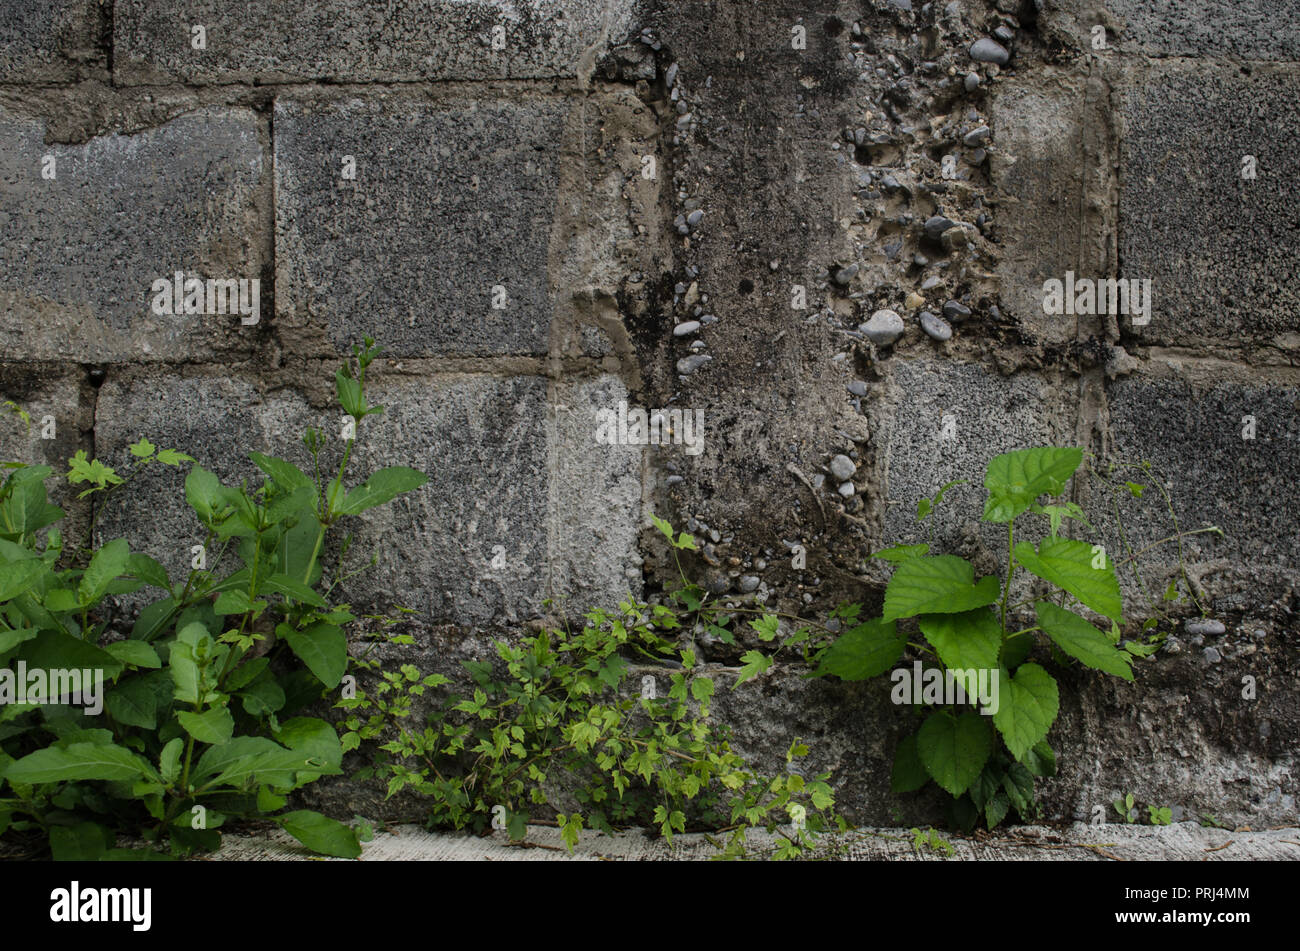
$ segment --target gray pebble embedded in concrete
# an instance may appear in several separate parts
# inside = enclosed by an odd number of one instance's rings
[[[1197,635],[1219,636],[1225,633],[1226,627],[1221,621],[1205,618],[1189,619],[1185,622],[1184,629],[1188,634]]]
[[[972,312],[968,307],[955,300],[948,300],[943,306],[943,315],[949,319],[959,320],[970,316]]]
[[[1219,651],[1213,647],[1208,647],[1203,650],[1203,655],[1208,662],[1213,663],[1218,663],[1222,659]]]
[[[882,346],[890,345],[898,339],[904,333],[905,327],[903,320],[897,312],[887,309],[883,309],[874,313],[868,321],[860,325],[859,329],[863,332],[872,343]]]
[[[955,223],[945,216],[936,215],[928,219],[923,226],[927,236],[934,240],[938,240],[946,230],[954,226]]]
[[[855,263],[839,269],[834,275],[833,279],[836,284],[840,286],[845,286],[849,285],[859,270],[859,266]]]
[[[681,375],[686,376],[691,374],[705,364],[711,361],[712,357],[707,354],[697,354],[678,360],[676,366],[677,372]]]
[[[1001,42],[1009,44],[1014,38],[1014,32],[1007,25],[1002,25],[994,30],[994,37]]]
[[[846,386],[849,392],[853,395],[861,398],[867,394],[868,388],[865,382],[858,380],[851,380]]]
[[[856,471],[856,465],[847,455],[839,454],[832,458],[830,465],[830,469],[833,476],[838,480],[842,482],[849,480]]]
[[[984,37],[974,43],[970,48],[969,53],[972,59],[981,62],[993,63],[1000,66],[1005,64],[1009,61],[1010,55],[1006,49],[992,38]]]
[[[739,585],[741,593],[750,593],[757,589],[760,583],[760,579],[756,576],[750,575],[745,575],[740,577]]]
[[[687,217],[686,222],[689,227],[694,228],[699,225],[703,217],[703,211],[698,209],[691,212],[689,216]]]
[[[842,497],[849,498],[853,496],[855,492],[855,488],[851,482],[844,482],[838,487],[838,492]]]
[[[988,139],[991,133],[990,128],[986,125],[982,125],[973,129],[964,136],[963,140],[964,144],[970,147],[974,147],[984,144]]]
[[[700,322],[695,320],[690,320],[677,325],[674,329],[673,334],[678,337],[685,336],[697,331],[700,326]]]
[[[967,92],[973,92],[980,86],[980,78],[977,74],[972,72],[967,74],[964,80],[964,85]]]
[[[949,340],[953,333],[949,324],[941,318],[927,311],[923,311],[920,315],[920,324],[925,333],[936,340],[943,341]]]

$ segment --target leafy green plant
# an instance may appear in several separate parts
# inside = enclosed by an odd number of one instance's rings
[[[890,783],[896,793],[912,792],[934,782],[952,797],[951,819],[956,827],[971,828],[981,819],[993,829],[1013,810],[1025,821],[1036,815],[1035,781],[1055,774],[1055,754],[1047,739],[1061,706],[1057,679],[1031,657],[1037,641],[1056,664],[1079,664],[1131,682],[1133,658],[1150,656],[1159,644],[1121,640],[1122,600],[1114,563],[1102,547],[1061,534],[1064,523],[1072,520],[1090,528],[1079,505],[1065,500],[1040,505],[1041,496],[1060,497],[1084,458],[1078,448],[1043,447],[1002,454],[989,461],[985,476],[984,521],[1006,526],[1006,573],[977,578],[973,563],[951,554],[929,554],[930,544],[899,545],[874,553],[895,566],[885,591],[882,616],[857,624],[817,654],[816,675],[858,681],[889,673],[910,647],[926,675],[950,687],[947,693],[910,698],[921,726],[897,746]],[[1027,572],[1051,586],[1052,594],[1012,604],[1012,588],[1017,572]],[[975,694],[977,670],[996,677],[998,700],[975,713],[964,701]],[[1045,519],[1047,532],[1031,542],[1016,527],[1032,515]],[[951,483],[918,506],[918,520],[933,514]],[[1033,624],[1017,620],[1020,610],[1033,607]]]
[[[914,848],[918,851],[928,850],[934,853],[939,854],[946,858],[952,856],[955,850],[951,844],[932,828],[923,831],[914,827],[910,830],[913,836],[912,843]]]
[[[355,428],[332,478],[322,476],[323,435],[310,429],[304,439],[315,470],[311,477],[288,460],[251,452],[263,476],[260,486],[228,485],[195,463],[184,480],[184,494],[206,537],[186,578],[174,581],[161,563],[117,538],[88,551],[66,551],[56,524],[65,513],[47,500],[48,466],[18,466],[0,486],[0,670],[89,671],[103,683],[102,709],[80,702],[53,689],[0,703],[0,835],[37,851],[46,846],[55,858],[122,858],[215,849],[227,820],[269,819],[316,852],[354,858],[361,850],[354,829],[310,810],[285,810],[289,793],[323,776],[341,773],[342,745],[331,723],[302,712],[340,684],[349,663],[344,626],[355,620],[347,605],[329,601],[342,572],[326,585],[320,561],[326,534],[342,521],[425,483],[425,475],[404,467],[383,468],[350,490],[343,482],[355,439]],[[125,475],[79,451],[71,460],[66,479],[92,498],[93,511],[145,465],[184,466],[192,457],[142,440],[131,447],[132,469]],[[368,406],[363,395],[366,370],[380,352],[368,338],[336,377],[339,400],[355,424],[383,408]],[[109,629],[110,598],[148,588],[161,594],[142,610],[125,639]],[[145,840],[145,849],[114,849],[118,835]]]
[[[1147,805],[1150,824],[1159,826],[1168,825],[1172,822],[1172,809],[1169,807],[1158,807],[1154,805]]]
[[[679,642],[694,630],[673,607],[627,600],[616,611],[592,610],[579,630],[545,630],[518,643],[496,642],[497,662],[462,662],[470,682],[456,684],[441,674],[424,675],[409,664],[394,672],[375,668],[376,686],[337,703],[345,712],[343,748],[375,742],[375,765],[364,767],[357,778],[378,775],[386,780],[390,797],[407,788],[428,797],[429,826],[484,831],[501,827],[515,840],[524,838],[528,822],[555,819],[570,850],[585,827],[608,833],[627,825],[652,826],[668,839],[691,828],[721,833],[720,858],[749,856],[746,830],[761,827],[774,834],[773,858],[799,857],[813,842],[813,835],[836,825],[828,773],[807,780],[794,766],[809,750],[797,738],[786,753],[788,772],[777,776],[758,775],[729,745],[726,730],[709,720],[717,680],[699,664],[695,646]],[[656,518],[656,523],[676,548],[693,550],[695,540]],[[737,683],[756,675],[768,658],[757,651],[747,653]],[[433,711],[422,719],[415,715],[418,700],[431,690],[442,691]],[[755,622],[759,638],[776,638],[777,619],[770,615]],[[711,627],[723,630],[718,618],[709,612]]]
[[[1137,822],[1138,814],[1135,803],[1135,799],[1132,793],[1128,793],[1123,797],[1113,802],[1113,807],[1116,811],[1126,823],[1131,824]]]

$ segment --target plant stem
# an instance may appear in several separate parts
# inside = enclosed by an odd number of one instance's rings
[[[1014,518],[1008,524],[1008,564],[1007,575],[1001,605],[1001,612],[1000,623],[1001,627],[1004,633],[1012,580],[1014,573]]]

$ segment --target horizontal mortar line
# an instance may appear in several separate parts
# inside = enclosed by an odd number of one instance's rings
[[[575,77],[537,78],[517,78],[485,77],[480,79],[458,78],[401,80],[389,79],[361,80],[336,80],[314,79],[257,82],[234,80],[230,82],[192,83],[181,81],[166,83],[122,84],[114,82],[110,88],[124,95],[136,90],[152,93],[172,91],[195,92],[236,90],[249,92],[295,90],[372,90],[377,89],[446,91],[461,88],[541,89],[567,93],[586,93]],[[39,84],[0,84],[0,89],[18,87],[22,85],[36,85],[46,89],[74,89],[85,84],[88,80]],[[609,88],[632,88],[623,83],[603,83],[596,81],[593,85]]]

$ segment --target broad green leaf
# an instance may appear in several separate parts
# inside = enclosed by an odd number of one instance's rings
[[[1056,757],[1054,752],[1044,739],[1035,744],[1019,761],[1036,777],[1050,777],[1056,774]]]
[[[951,555],[913,557],[902,562],[895,571],[886,589],[883,618],[889,621],[921,614],[962,613],[997,602],[999,594],[997,577],[988,576],[974,584],[974,568],[967,560]]]
[[[347,638],[337,626],[323,623],[318,623],[304,631],[298,631],[286,624],[277,625],[276,634],[286,640],[292,650],[326,687],[333,688],[339,684],[345,672],[347,663]]]
[[[843,634],[823,652],[816,672],[817,676],[833,675],[848,681],[865,680],[883,673],[891,668],[901,657],[906,643],[906,635],[897,631],[895,622],[876,619],[859,624]]]
[[[228,743],[233,735],[234,721],[227,707],[220,706],[211,708],[201,713],[182,711],[177,713],[177,719],[189,735],[200,742],[215,745]]]
[[[1003,821],[1010,809],[1010,802],[1005,793],[1000,790],[989,798],[984,807],[984,812],[987,828],[991,830]]]
[[[286,460],[269,456],[256,452],[250,452],[250,459],[279,486],[286,491],[291,492],[300,487],[306,486],[312,489],[314,494],[315,486],[311,478],[305,474],[294,464]]]
[[[78,595],[82,605],[94,604],[106,591],[110,582],[128,571],[130,567],[130,554],[127,540],[119,538],[109,542],[95,552],[81,579],[78,590]]]
[[[306,752],[286,749],[264,737],[240,736],[223,745],[208,748],[198,762],[194,775],[194,782],[200,786],[242,786],[252,778],[277,788],[293,787],[297,772],[316,768]]]
[[[904,738],[897,747],[891,773],[891,789],[895,794],[915,791],[925,785],[930,778],[918,755],[916,733]]]
[[[946,712],[937,712],[930,715],[922,725],[917,735],[917,750],[919,758],[930,776],[955,798],[965,792],[980,774],[992,750],[992,736],[985,718],[975,713],[964,713],[954,718]]]
[[[1082,462],[1082,450],[1078,448],[1041,447],[1016,451],[994,457],[988,464],[984,484],[989,493],[983,517],[987,522],[1008,522],[1026,510],[1042,494],[1059,495],[1070,477]]]
[[[19,656],[26,661],[28,669],[42,668],[48,670],[58,669],[101,670],[105,681],[110,681],[123,671],[123,664],[111,654],[89,642],[60,631],[45,630],[21,646]]]
[[[216,614],[225,616],[232,615],[240,615],[250,612],[259,612],[267,606],[268,602],[261,600],[251,601],[246,591],[237,589],[220,592],[212,608]]]
[[[29,589],[49,569],[40,559],[28,559],[17,562],[10,562],[0,565],[0,602],[10,600]]]
[[[299,810],[274,817],[287,832],[314,852],[335,857],[352,859],[359,858],[362,850],[355,831],[341,822],[309,810]]]
[[[131,553],[128,560],[128,572],[147,584],[165,590],[170,590],[170,579],[164,567],[155,559],[142,553]]]
[[[212,640],[205,627],[197,622],[191,622],[183,627],[170,647],[169,664],[175,688],[174,693],[175,699],[191,704],[201,703],[199,667],[196,658],[196,648],[201,645],[210,650]]]
[[[1060,587],[1103,616],[1122,623],[1122,601],[1113,563],[1101,549],[1094,555],[1093,546],[1080,540],[1065,538],[1044,538],[1036,552],[1031,545],[1021,542],[1015,546],[1015,559],[1032,573]],[[1104,567],[1093,567],[1095,561],[1101,561]]]
[[[321,772],[335,772],[340,767],[343,753],[341,743],[333,726],[321,719],[310,717],[295,717],[282,724],[275,738],[282,744],[295,751],[307,754],[315,765],[311,768]]]
[[[1017,762],[1010,765],[1002,778],[1002,789],[1007,795],[1012,805],[1016,808],[1022,819],[1027,819],[1032,815],[1034,800],[1034,777],[1024,766]]]
[[[260,593],[275,593],[312,606],[323,608],[328,606],[326,601],[315,591],[307,585],[296,579],[284,574],[275,574],[260,583]]]
[[[309,486],[299,486],[291,492],[277,497],[267,506],[265,520],[267,525],[276,525],[285,520],[294,516],[300,516],[309,512],[314,512],[317,500],[315,488]]]
[[[340,368],[336,373],[336,390],[338,399],[345,412],[356,419],[362,418],[365,414],[365,405],[362,386],[359,380],[351,376],[345,368]]]
[[[226,506],[224,489],[217,476],[197,464],[192,467],[185,480],[185,499],[205,526],[212,527],[220,520],[216,517],[222,513]]]
[[[75,743],[63,748],[50,747],[30,754],[12,763],[6,772],[6,779],[11,783],[31,784],[87,780],[133,780],[138,778],[157,779],[151,767],[131,751],[112,744],[88,743]]]
[[[1013,677],[1001,676],[997,712],[992,715],[993,723],[1002,735],[1007,747],[1015,758],[1019,759],[1046,737],[1059,711],[1059,695],[1057,683],[1043,668],[1033,663],[1024,663]]]
[[[121,680],[108,691],[106,703],[108,711],[114,720],[120,723],[148,730],[156,729],[157,695],[153,685],[142,677],[133,677]]]
[[[0,631],[0,655],[7,653],[18,645],[36,637],[39,629],[33,628],[22,628],[15,630]]]
[[[428,481],[428,475],[407,467],[389,467],[376,471],[361,485],[349,491],[337,511],[345,515],[355,515],[367,509],[388,502],[400,494],[420,487]]]
[[[946,667],[970,670],[989,669],[996,670],[999,665],[999,654],[1002,642],[1002,629],[995,615],[986,607],[958,614],[923,614],[918,620],[919,627]]]
[[[151,641],[168,628],[177,608],[177,602],[171,596],[151,604],[143,609],[132,628],[131,638],[143,641]]]
[[[929,544],[922,543],[892,546],[873,553],[870,557],[885,560],[898,565],[911,558],[925,555],[929,550]]]
[[[177,736],[170,740],[162,749],[159,760],[159,773],[165,783],[172,783],[179,776],[180,768],[180,759],[185,743],[181,737]]]
[[[140,668],[157,669],[161,667],[161,661],[156,651],[148,644],[139,640],[127,639],[106,645],[104,650],[122,663]]]
[[[1045,601],[1035,603],[1039,624],[1051,640],[1065,653],[1092,668],[1132,681],[1133,677],[1128,655],[1114,646],[1106,634],[1078,615]]]
[[[277,712],[283,708],[286,702],[285,692],[274,679],[268,677],[256,681],[239,691],[238,695],[241,699],[245,711],[251,716],[258,717]]]
[[[1033,643],[1032,634],[1020,634],[1020,635],[1007,638],[1003,643],[1000,659],[1002,667],[1013,672],[1026,660],[1032,651]]]
[[[111,833],[103,827],[93,822],[82,822],[72,826],[52,825],[49,829],[49,839],[53,861],[99,861],[114,843],[114,839]]]

